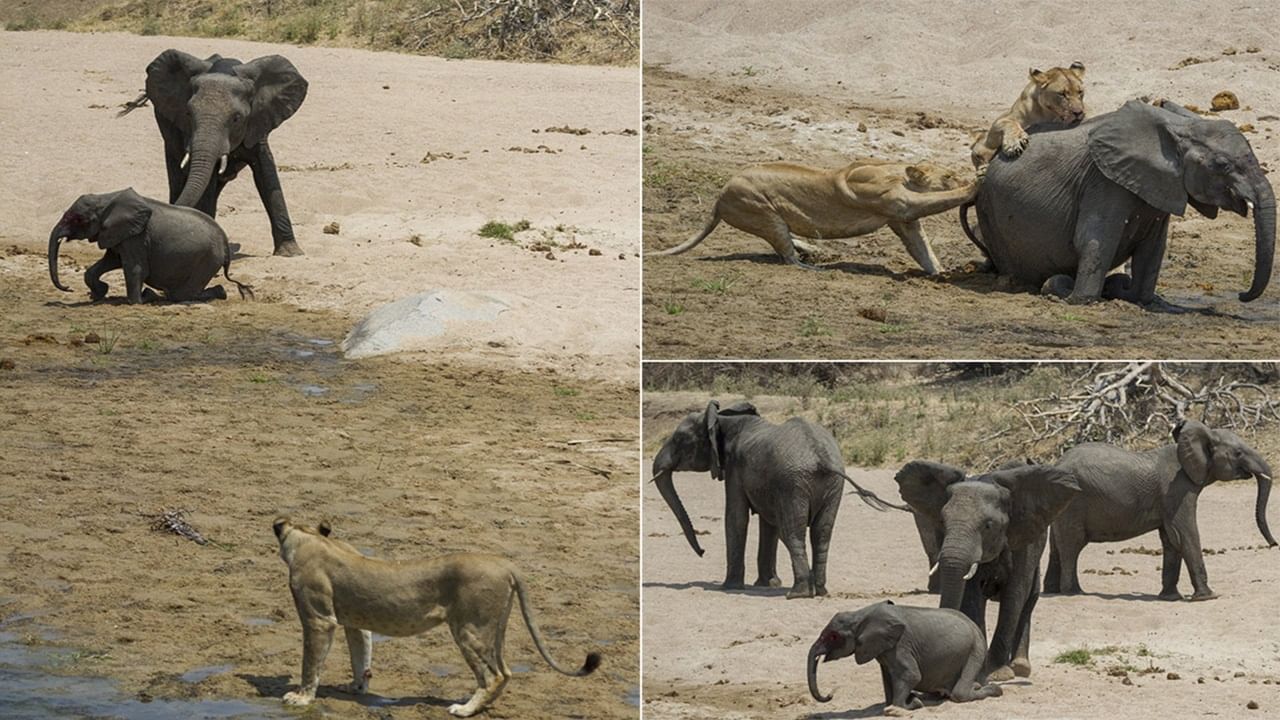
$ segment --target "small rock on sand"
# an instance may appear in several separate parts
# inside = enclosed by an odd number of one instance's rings
[[[327,224],[323,227],[323,233],[337,235],[340,231],[340,226],[338,222],[334,221]]]
[[[1216,111],[1233,110],[1239,109],[1240,105],[1239,100],[1233,92],[1225,90],[1216,94],[1212,100],[1212,109]]]
[[[1246,704],[1247,709],[1254,710],[1259,709],[1259,705],[1256,701],[1252,700]]]

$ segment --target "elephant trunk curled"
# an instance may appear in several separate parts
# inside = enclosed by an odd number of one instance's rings
[[[675,489],[671,470],[657,472],[654,480],[662,497],[677,518],[686,539],[693,550],[701,557],[705,552],[700,546],[690,519]]]
[[[61,222],[54,227],[49,237],[48,252],[48,258],[50,278],[55,287],[65,292],[71,292],[70,288],[63,285],[60,280],[57,266],[60,244],[61,239],[65,236],[66,232]]]
[[[200,201],[213,177],[221,157],[229,151],[227,139],[218,134],[209,134],[197,131],[193,139],[190,150],[190,157],[187,177],[180,196],[174,204],[189,207],[193,207]]]
[[[1274,192],[1265,179],[1257,183],[1253,212],[1255,225],[1255,265],[1253,279],[1250,289],[1239,296],[1241,301],[1247,302],[1258,298],[1266,289],[1272,273],[1275,248],[1276,222],[1276,204]]]
[[[1266,463],[1262,463],[1260,470],[1254,473],[1258,483],[1255,507],[1255,518],[1258,529],[1270,546],[1278,545],[1269,528],[1266,516],[1266,511],[1272,484],[1271,468]]]
[[[807,677],[809,690],[813,698],[819,702],[828,702],[832,699],[832,695],[823,695],[818,687],[817,680],[817,667],[820,657],[826,654],[826,649],[821,640],[817,640],[811,647],[808,654],[807,665]]]

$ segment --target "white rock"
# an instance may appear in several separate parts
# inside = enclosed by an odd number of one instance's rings
[[[341,347],[348,358],[361,358],[423,348],[425,340],[457,332],[462,328],[473,323],[492,323],[503,313],[511,309],[509,303],[489,293],[452,290],[433,290],[396,301],[378,308],[358,322],[343,341]]]

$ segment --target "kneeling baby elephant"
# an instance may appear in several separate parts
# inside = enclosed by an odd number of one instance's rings
[[[209,217],[199,211],[143,197],[130,188],[118,192],[81,195],[65,213],[50,233],[48,251],[50,277],[56,288],[70,292],[59,280],[57,264],[61,239],[84,239],[95,242],[107,252],[85,272],[85,280],[93,300],[102,300],[109,288],[100,278],[106,272],[123,268],[128,302],[137,304],[154,296],[144,285],[162,291],[169,299],[178,301],[225,299],[226,293],[221,286],[205,288],[220,268],[227,280],[236,284],[242,298],[252,297],[252,288],[229,277],[231,253],[226,233]]]
[[[819,658],[826,662],[854,655],[858,665],[874,660],[879,661],[885,694],[885,715],[901,715],[924,706],[915,693],[940,692],[958,703],[1001,696],[1000,686],[986,684],[982,671],[987,649],[984,634],[967,616],[957,610],[900,606],[886,600],[855,611],[836,613],[810,648],[807,665],[808,684],[812,696],[820,702],[829,702],[833,696],[821,694],[817,684],[817,666]]]

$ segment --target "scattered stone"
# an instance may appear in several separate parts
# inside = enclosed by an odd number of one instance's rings
[[[890,132],[895,135],[900,136],[905,136],[905,132],[900,129],[894,129]]]
[[[1236,671],[1233,676],[1235,678],[1241,678],[1245,677],[1245,672],[1241,671]]]
[[[619,253],[618,258],[620,260],[624,260],[627,258],[626,257],[625,253]]]
[[[382,89],[387,90],[391,89],[389,85],[384,85],[383,84]]]
[[[1252,700],[1246,704],[1246,708],[1251,710],[1255,710],[1259,709],[1259,705],[1256,701]]]
[[[1246,53],[1257,53],[1261,51],[1260,47],[1253,45],[1248,45],[1245,50]]]
[[[1172,69],[1178,69],[1189,66],[1206,62],[1208,61],[1199,57],[1190,56],[1177,63]]]
[[[1206,682],[1206,678],[1202,676],[1197,678],[1197,684],[1205,684]]]
[[[547,251],[544,257],[548,260],[552,260],[553,261],[557,259],[553,252],[551,251]]]
[[[58,344],[58,341],[51,335],[43,333],[35,333],[33,334],[29,334],[22,340],[23,344],[28,345],[39,342],[39,343]]]
[[[1197,105],[1193,104],[1184,104],[1183,107],[1192,112],[1199,113],[1204,113]]]
[[[95,332],[88,332],[84,337],[83,342],[87,344],[95,344],[100,343],[100,336]]]
[[[0,359],[0,369],[5,370],[12,370],[16,368],[15,362],[11,359],[6,358],[4,359]]]
[[[419,247],[423,247],[423,242],[422,237],[418,234],[414,234],[407,240],[412,244]]]
[[[326,234],[337,235],[340,231],[340,225],[336,220],[327,224],[323,228],[323,233]]]
[[[1251,133],[1256,132],[1254,124],[1248,123],[1243,123],[1238,126],[1239,130],[1243,133]]]
[[[1170,672],[1165,676],[1169,680],[1179,680],[1181,679],[1179,674],[1175,672]]]
[[[463,160],[468,159],[464,157],[459,157],[450,152],[434,153],[429,151],[420,161],[420,164],[428,164],[437,160],[452,160],[456,159]]]
[[[858,132],[864,133],[868,132],[868,126],[863,122],[859,122],[857,128]]]
[[[1131,686],[1134,684],[1131,678],[1127,675],[1121,681],[1122,685]]]
[[[883,323],[887,322],[887,311],[883,308],[862,308],[857,311],[859,316],[872,321]]]
[[[552,133],[560,133],[576,135],[585,135],[590,134],[590,130],[586,128],[575,128],[565,125],[566,126],[552,127],[545,128],[545,132]]]
[[[1222,55],[1227,56],[1231,56],[1236,55],[1238,51],[1235,47],[1228,47],[1222,50]]]
[[[603,252],[596,248],[592,248],[588,250],[588,255],[593,256],[601,256]]]
[[[1232,91],[1224,90],[1215,95],[1212,101],[1211,106],[1214,111],[1237,110],[1241,106],[1237,97]]]

